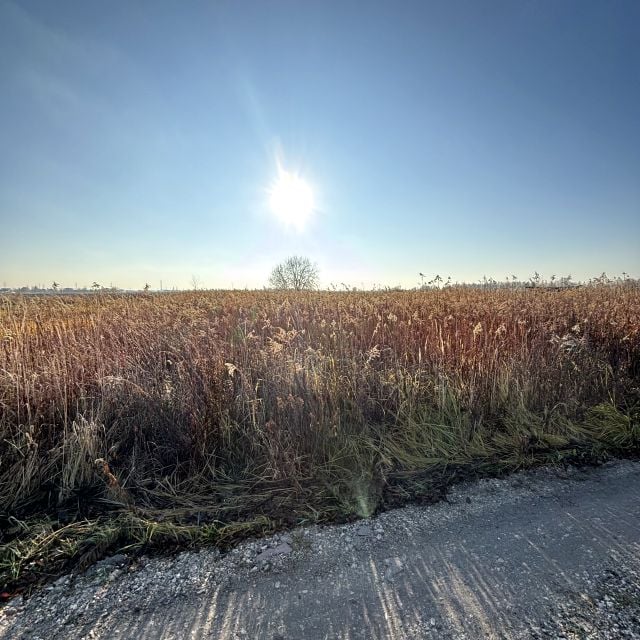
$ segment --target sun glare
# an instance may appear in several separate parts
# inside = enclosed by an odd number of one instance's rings
[[[287,226],[293,226],[300,230],[304,229],[314,210],[313,194],[309,184],[297,175],[281,169],[277,180],[270,191],[270,207],[274,214]]]

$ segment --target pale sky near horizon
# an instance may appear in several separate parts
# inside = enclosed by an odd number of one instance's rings
[[[416,286],[419,272],[468,281],[514,274],[525,280],[535,272],[585,279],[603,272],[640,277],[640,1],[445,1],[437,2],[259,1],[129,2],[0,0],[0,285],[111,283],[124,288],[190,287],[193,274],[203,287],[263,287],[273,264],[294,253],[319,263],[322,284]],[[313,191],[314,211],[305,225],[286,225],[269,208],[269,193],[280,167],[301,177]]]

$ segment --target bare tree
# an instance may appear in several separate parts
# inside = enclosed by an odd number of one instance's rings
[[[269,278],[269,283],[273,288],[280,289],[306,290],[310,289],[314,289],[318,286],[319,274],[317,266],[306,257],[296,256],[291,256],[281,263],[274,267]]]

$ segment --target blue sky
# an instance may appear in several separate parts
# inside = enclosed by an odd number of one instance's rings
[[[306,255],[319,264],[323,282],[416,286],[419,272],[470,281],[486,276],[572,274],[576,278],[624,271],[640,277],[640,3],[636,1],[372,2],[321,1],[131,2],[0,1],[0,286],[57,282],[67,286],[101,283],[136,288],[144,284],[189,287],[193,274],[206,287],[262,287],[273,264],[293,253]],[[303,177],[313,189],[316,211],[305,229],[285,227],[268,208],[268,190],[276,178],[279,164]]]

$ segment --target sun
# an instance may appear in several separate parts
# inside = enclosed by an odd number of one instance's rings
[[[278,178],[269,192],[269,204],[272,211],[285,225],[295,227],[299,230],[303,230],[312,216],[314,209],[314,202],[312,189],[306,181],[296,174],[280,169]]]

